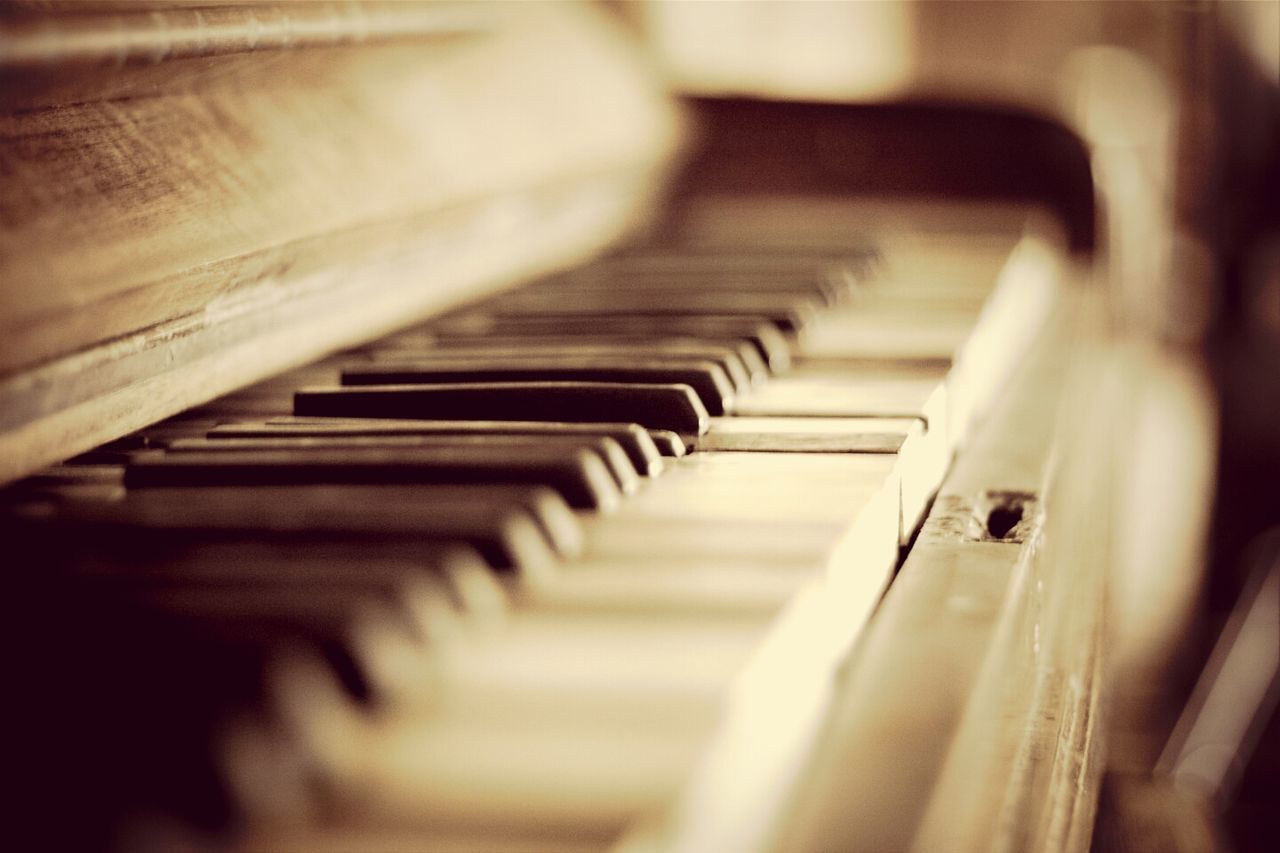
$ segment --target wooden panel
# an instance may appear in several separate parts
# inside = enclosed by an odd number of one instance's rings
[[[948,475],[919,538],[835,686],[831,710],[787,819],[773,842],[776,850],[1085,849],[1097,790],[1097,715],[1104,565],[1096,552],[1078,544],[1085,521],[1097,543],[1106,542],[1096,482],[1074,477],[1069,503],[1055,484],[1055,453],[1079,453],[1078,435],[1087,435],[1091,453],[1098,433],[1068,416],[1070,395],[1056,379],[1078,358],[1082,381],[1089,377],[1079,334],[1097,320],[1081,312],[1078,292],[1058,296],[1051,325]],[[1020,521],[1007,532],[987,523],[992,508],[1015,504]],[[1046,511],[1062,516],[1046,523]]]
[[[674,114],[605,14],[588,7],[517,3],[467,11],[448,4],[303,4],[123,12],[94,4],[88,13],[4,18],[0,72],[0,343],[1,457],[0,481],[334,348],[392,328],[479,289],[578,259],[618,234],[644,209],[676,138]],[[115,395],[97,416],[92,401],[102,393]],[[275,340],[248,344],[258,332]]]

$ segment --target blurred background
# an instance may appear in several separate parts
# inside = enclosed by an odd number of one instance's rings
[[[1111,322],[1131,370],[1133,409],[1118,421],[1133,431],[1115,436],[1129,465],[1119,476],[1113,522],[1110,778],[1096,845],[1101,849],[1158,849],[1172,843],[1156,825],[1178,823],[1177,810],[1153,807],[1133,780],[1206,796],[1231,848],[1263,851],[1280,838],[1280,758],[1276,715],[1280,537],[1280,128],[1280,4],[1273,2],[1037,2],[679,3],[616,4],[642,35],[664,77],[682,96],[880,104],[863,122],[899,122],[894,143],[845,142],[840,178],[880,192],[1038,193],[1099,260],[1097,285],[1109,291]],[[994,124],[971,131],[893,112],[891,105],[1026,114],[1052,119],[1077,137],[1086,148],[1093,195],[1071,169],[1071,147],[1045,134],[1033,139]],[[806,150],[808,164],[822,159],[771,116],[749,102],[738,102],[746,126],[773,137],[777,150]],[[1002,136],[1038,147],[1034,165],[1025,173],[1012,153],[996,154]],[[1186,849],[1213,843],[1186,828]],[[730,99],[711,108],[711,119],[734,108]],[[783,168],[776,165],[757,180],[765,184]],[[718,162],[734,162],[727,144]]]
[[[1103,304],[1099,387],[1113,385],[1109,460],[1069,460],[1106,469],[1097,512],[1106,576],[1105,771],[1094,850],[1272,850],[1280,836],[1280,8],[1279,0],[956,0],[652,0],[563,3],[74,2],[17,0],[0,16],[0,93],[5,133],[0,172],[0,384],[5,406],[0,481],[15,478],[243,386],[499,288],[582,260],[629,232],[663,245],[821,247],[849,237],[886,198],[927,222],[935,198],[971,202],[999,220],[1001,203],[1032,205]],[[388,283],[375,299],[350,284],[371,270]],[[979,234],[992,223],[977,216],[945,227]],[[223,347],[235,355],[211,370],[198,363]],[[146,386],[194,365],[184,385]]]

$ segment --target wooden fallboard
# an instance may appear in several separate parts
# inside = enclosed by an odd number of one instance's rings
[[[646,208],[678,139],[674,110],[607,14],[591,7],[563,4],[482,5],[439,3],[339,4],[305,2],[225,5],[30,4],[0,18],[0,483],[213,397],[522,277],[582,259],[627,229]]]

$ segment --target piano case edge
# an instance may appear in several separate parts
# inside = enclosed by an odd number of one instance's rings
[[[164,50],[140,51],[158,23],[146,14],[78,14],[58,6],[0,19],[0,107],[0,483],[217,396],[528,276],[582,260],[637,223],[651,203],[679,139],[679,115],[607,14],[590,7],[532,4],[485,7],[475,19],[438,16],[454,4],[373,4],[352,22],[348,6],[308,3],[227,8],[204,42],[172,36]],[[234,36],[254,15],[284,19],[286,35],[248,48]],[[74,34],[96,27],[119,35],[118,51],[76,53]]]

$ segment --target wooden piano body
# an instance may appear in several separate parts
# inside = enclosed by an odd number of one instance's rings
[[[1163,360],[1110,327],[1120,305],[1156,298],[1175,218],[1163,203],[1171,156],[1131,111],[1165,114],[1158,55],[1183,24],[1151,7],[1033,22],[1011,13],[980,26],[935,7],[834,6],[787,33],[837,57],[840,33],[917,35],[915,60],[900,68],[892,53],[824,78],[767,51],[787,40],[766,25],[730,28],[742,45],[698,59],[698,34],[734,21],[665,4],[618,10],[561,4],[310,3],[21,4],[1,18],[0,481],[13,481],[185,411],[231,421],[297,383],[287,375],[206,407],[211,400],[592,257],[620,240],[668,259],[877,252],[884,265],[811,341],[792,345],[801,371],[818,371],[805,410],[838,368],[875,387],[877,370],[933,376],[947,400],[903,433],[932,448],[922,486],[895,469],[892,489],[849,514],[820,571],[753,625],[752,651],[670,785],[646,788],[645,763],[662,762],[664,714],[594,730],[590,704],[541,711],[583,721],[540,742],[508,723],[492,740],[518,747],[497,757],[484,729],[355,730],[300,665],[272,695],[322,758],[318,789],[299,799],[280,788],[266,728],[219,728],[210,742],[245,810],[234,833],[212,837],[170,823],[154,802],[100,804],[88,782],[59,786],[61,773],[106,783],[116,771],[52,747],[34,755],[35,830],[62,835],[48,820],[86,818],[66,835],[130,848],[206,842],[260,849],[1082,850],[1089,845],[1104,757],[1100,704],[1109,673],[1160,671],[1160,642],[1184,617],[1203,512],[1172,494],[1164,506],[1182,538],[1129,562],[1167,567],[1171,579],[1137,637],[1119,636],[1107,614],[1130,606],[1114,553],[1128,540],[1111,526],[1126,497],[1123,431],[1176,410],[1189,425],[1168,439],[1181,455],[1172,480],[1195,485],[1206,477],[1205,405],[1194,367]],[[699,632],[686,611],[722,620],[716,600],[749,600],[749,590],[701,591],[679,581],[652,600],[648,623],[615,600],[597,612],[558,600],[568,619],[640,625],[631,645],[693,639],[672,671],[697,664]],[[822,515],[823,473],[804,464],[763,485],[793,495],[795,515]],[[71,503],[91,466],[59,465],[13,487]],[[1115,18],[1140,25],[1149,62],[1117,49],[1080,50]],[[647,29],[672,82],[696,99],[673,103],[628,29]],[[430,768],[506,763],[514,782],[430,775]],[[1005,39],[992,53],[931,50],[956,33]],[[35,716],[70,722],[99,704],[91,694],[74,715],[32,702]],[[1098,79],[1126,79],[1126,104],[1096,94]],[[727,542],[712,579],[729,576],[744,547]],[[576,752],[591,753],[600,777],[555,762]],[[381,750],[404,766],[384,775],[360,754]],[[75,632],[37,607],[30,630]],[[739,414],[785,406],[762,391]],[[658,477],[636,503],[671,501]],[[690,510],[734,497],[687,492]],[[862,536],[877,520],[894,526],[890,539]],[[608,538],[607,520],[586,521],[587,535]],[[1038,51],[1020,54],[1021,34],[1035,31]],[[743,577],[771,576],[766,554]],[[1107,218],[1094,224],[1094,181]]]

